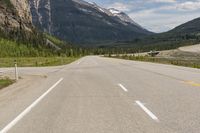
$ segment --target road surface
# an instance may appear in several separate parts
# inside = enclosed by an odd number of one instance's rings
[[[89,56],[65,66],[40,68],[20,68],[19,73],[22,78],[19,82],[8,87],[0,91],[0,133],[10,132],[11,133],[200,133],[200,70],[196,69],[167,65],[131,61],[93,56]],[[5,69],[0,69],[1,72]]]

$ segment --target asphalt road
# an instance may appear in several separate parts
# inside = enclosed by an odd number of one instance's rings
[[[10,132],[11,133],[200,133],[200,70],[189,68],[167,65],[131,61],[93,56],[87,56],[69,65],[57,67],[37,68],[20,68],[19,73],[22,78],[19,82],[0,91],[0,133]],[[12,69],[0,69],[2,71],[12,71]]]

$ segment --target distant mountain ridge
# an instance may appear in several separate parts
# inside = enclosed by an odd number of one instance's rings
[[[196,34],[200,34],[200,17],[195,19],[180,25],[173,29],[174,30],[169,31],[169,33],[173,33],[171,32],[175,33],[188,34],[193,34],[191,33]]]
[[[112,13],[111,10],[103,8],[94,3],[89,3],[82,0],[40,0],[30,0],[31,11],[33,24],[43,31],[47,32],[60,38],[66,40],[76,43],[83,44],[91,44],[108,42],[112,42],[122,40],[132,40],[135,38],[146,36],[153,33],[143,28],[138,24],[133,21],[129,16],[122,12],[116,13]]]
[[[151,35],[143,38],[137,39],[130,41],[119,42],[112,45],[110,45],[110,47],[131,48],[135,48],[137,47],[138,49],[149,50],[155,49],[157,50],[174,49],[178,48],[182,46],[188,45],[199,44],[200,42],[200,17],[195,19],[180,25],[171,30],[167,32],[156,34]]]
[[[51,34],[56,36],[60,39],[66,40],[74,43],[83,44],[80,46],[105,47],[114,47],[119,49],[124,48],[136,47],[140,49],[149,49],[150,46],[152,50],[153,49],[170,49],[179,47],[185,45],[195,44],[200,42],[200,18],[195,19],[181,25],[167,32],[158,34],[154,34],[148,31],[135,22],[126,14],[120,11],[113,8],[109,9],[102,8],[95,3],[89,3],[82,0],[30,0],[29,2],[26,0],[0,0],[0,37],[4,37],[15,41],[19,41],[27,44],[31,43],[35,45],[41,44],[45,44],[44,41],[45,37],[42,37],[40,33],[34,28],[33,24],[43,31]]]

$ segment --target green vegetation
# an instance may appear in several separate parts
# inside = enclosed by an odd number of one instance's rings
[[[14,82],[14,81],[8,78],[0,78],[0,89],[1,89],[10,85]]]
[[[6,39],[0,38],[0,48],[1,52],[0,53],[0,57],[25,57],[30,56],[34,57],[41,56],[49,56],[53,55],[48,49],[36,48],[30,45],[26,45],[22,43],[18,43],[18,42]]]
[[[65,43],[67,42],[62,41],[59,39],[53,36],[46,33],[44,33],[45,37],[56,45],[60,47],[64,47],[64,45],[68,45],[68,46],[70,45]]]
[[[163,58],[157,57],[141,56],[131,56],[125,55],[123,56],[112,56],[113,58],[117,58],[131,60],[139,61],[150,62],[157,63],[168,64],[180,66],[190,67],[195,68],[199,68],[200,70],[200,61],[195,59],[191,59],[189,60],[182,58],[183,59],[173,58]]]
[[[98,50],[91,48],[84,48],[76,47],[76,45],[73,45],[67,42],[59,40],[59,39],[47,34],[42,34],[44,33],[39,32],[35,29],[34,28],[32,32],[28,32],[18,28],[19,29],[14,29],[6,31],[0,30],[0,50],[1,50],[0,54],[0,58],[11,57],[52,57],[56,56],[65,57],[77,57],[84,56],[89,54],[93,54],[93,53]],[[48,39],[52,42],[53,42],[53,46],[47,42],[47,38]],[[58,48],[54,47],[55,44]]]
[[[38,32],[37,31],[33,29],[33,32],[31,32],[23,31],[23,30],[19,28],[20,29],[4,30],[0,30],[0,46],[1,50],[0,57],[16,57],[27,56],[31,57],[40,56],[48,56],[52,55],[57,54],[57,51],[46,45],[45,38],[42,33]]]
[[[64,42],[62,46],[60,45],[61,50],[60,48],[59,50],[54,47],[50,46],[46,43],[46,35],[37,31],[37,30],[33,29],[33,32],[26,32],[22,30],[18,29],[12,29],[14,30],[8,32],[0,31],[0,67],[13,67],[14,63],[14,60],[17,60],[18,64],[18,66],[22,67],[43,66],[52,66],[68,64],[85,55],[88,53],[80,48],[76,48],[69,45]],[[62,41],[59,40],[49,35],[48,37],[53,41],[57,43],[55,45],[61,44]]]
[[[36,32],[30,33],[14,31],[13,31],[9,34],[5,34],[4,32],[0,32],[0,67],[13,67],[14,64],[14,60],[17,60],[18,64],[18,66],[23,67],[51,66],[62,65],[70,63],[83,56],[88,55],[94,52],[93,49],[88,49],[73,47],[69,45],[69,44],[49,35],[48,34],[48,39],[53,42],[58,46],[58,44],[61,49],[59,49],[59,50],[54,47],[49,46],[45,43],[46,35]]]
[[[32,67],[51,66],[55,66],[68,64],[80,58],[78,57],[21,57],[13,58],[9,57],[7,58],[0,58],[0,67],[13,67],[14,65],[14,60],[16,60],[19,67]]]
[[[163,50],[167,50],[179,48],[179,47],[184,46],[192,45],[200,43],[200,38],[199,34],[182,34],[164,33],[162,34],[153,35],[143,38],[139,38],[132,41],[121,42],[117,42],[112,45],[108,46],[102,46],[99,48],[103,48],[105,52],[106,51],[110,50],[110,54],[118,54],[131,53],[135,53],[146,52],[152,50],[158,51]]]
[[[25,28],[23,24],[18,17],[17,13],[14,8],[12,10],[12,4],[10,0],[1,0],[0,3],[0,7],[5,10],[9,9],[9,12],[14,16],[16,16],[16,18],[19,22],[19,27],[15,28],[12,28],[7,25],[6,24],[0,27],[0,67],[13,67],[14,65],[14,60],[17,60],[18,64],[18,66],[22,67],[41,66],[49,66],[62,65],[70,63],[83,56],[89,54],[88,50],[84,50],[81,48],[73,47],[70,43],[63,41],[62,41],[57,38],[45,33],[41,32],[30,25],[29,24],[29,28],[32,30],[30,31],[25,29]]]

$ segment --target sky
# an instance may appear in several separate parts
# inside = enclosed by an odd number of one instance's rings
[[[105,8],[113,8],[117,9],[126,13],[136,22],[145,28],[151,31],[156,32],[158,33],[167,31],[181,24],[189,21],[198,17],[200,17],[200,0],[85,0],[89,2],[94,2],[101,6]]]

